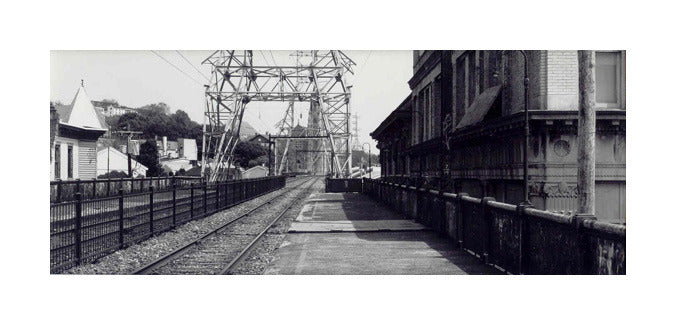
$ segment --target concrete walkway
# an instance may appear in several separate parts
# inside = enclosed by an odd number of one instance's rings
[[[275,257],[266,270],[266,274],[500,274],[494,269],[486,266],[476,258],[455,248],[450,242],[419,224],[406,219],[363,195],[352,193],[315,193],[307,200],[298,216],[291,226],[281,246],[276,252]]]

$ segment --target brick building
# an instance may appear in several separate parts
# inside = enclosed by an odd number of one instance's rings
[[[310,148],[310,141],[305,139],[278,139],[275,143],[275,158],[277,160],[277,168],[279,168],[281,163],[281,173],[304,173],[308,172],[308,152]],[[297,124],[291,131],[290,136],[295,136],[300,137],[307,136],[307,128]]]
[[[384,176],[457,192],[465,192],[476,197],[491,196],[502,202],[518,203],[524,200],[523,188],[524,60],[518,52],[453,50],[449,51],[414,51],[413,76],[409,81],[411,94],[395,111],[404,111],[401,105],[410,101],[410,115],[392,113],[372,134],[380,149]],[[527,148],[529,177],[528,198],[537,208],[572,214],[577,208],[577,148],[578,68],[576,51],[526,51],[529,86],[528,90],[530,138]],[[626,165],[625,142],[626,83],[624,51],[597,51],[595,68],[597,112],[596,165],[597,218],[614,222],[625,222],[625,169]],[[405,129],[409,138],[399,136]]]

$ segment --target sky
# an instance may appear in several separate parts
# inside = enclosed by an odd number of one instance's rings
[[[90,100],[115,99],[123,106],[138,107],[152,103],[164,102],[171,107],[172,111],[183,110],[196,122],[202,124],[205,101],[203,85],[209,82],[204,78],[210,76],[210,67],[200,63],[214,51],[50,51],[50,100],[70,104],[82,80]],[[356,62],[355,74],[347,79],[352,86],[351,112],[358,115],[359,141],[370,143],[372,152],[377,153],[375,142],[368,136],[410,92],[407,82],[412,76],[412,51],[343,51],[346,55]],[[288,103],[259,103],[251,102],[246,108],[244,119],[261,133],[277,133],[275,126],[283,116]],[[290,51],[254,50],[254,61],[282,64],[292,64]],[[295,113],[297,120],[302,116],[301,124],[306,124],[307,114],[301,110]]]

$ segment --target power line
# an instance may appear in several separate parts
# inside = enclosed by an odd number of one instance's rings
[[[150,51],[166,62],[189,78],[196,83],[201,86],[203,86],[203,84],[196,80],[191,76],[166,59],[162,56],[153,50]]]
[[[266,63],[266,65],[270,66],[268,65],[270,65],[263,52],[264,51],[259,50],[259,52]]]
[[[373,50],[369,50],[369,52],[364,62],[358,72],[354,75],[356,75],[355,81],[354,79],[353,84],[360,78],[361,74],[361,73],[365,67],[371,55],[372,51]]]
[[[277,66],[277,64],[274,58],[274,56],[271,50],[269,50],[270,56],[271,54],[271,58],[272,60],[274,65]]]
[[[202,75],[208,83],[209,79],[205,74],[204,74],[194,65],[179,51],[177,50],[175,50],[181,57],[201,75]]]

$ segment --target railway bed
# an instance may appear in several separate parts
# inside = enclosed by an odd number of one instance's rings
[[[246,259],[251,251],[270,228],[301,200],[309,195],[318,179],[311,178],[287,192],[261,204],[215,229],[201,237],[171,252],[136,270],[133,274],[227,274],[241,262]]]
[[[191,241],[202,236],[222,224],[235,218],[251,208],[278,196],[282,195],[292,188],[309,179],[304,177],[288,182],[286,188],[272,192],[201,219],[194,220],[174,229],[148,239],[102,257],[91,263],[81,265],[58,272],[65,274],[132,274],[134,270]]]

